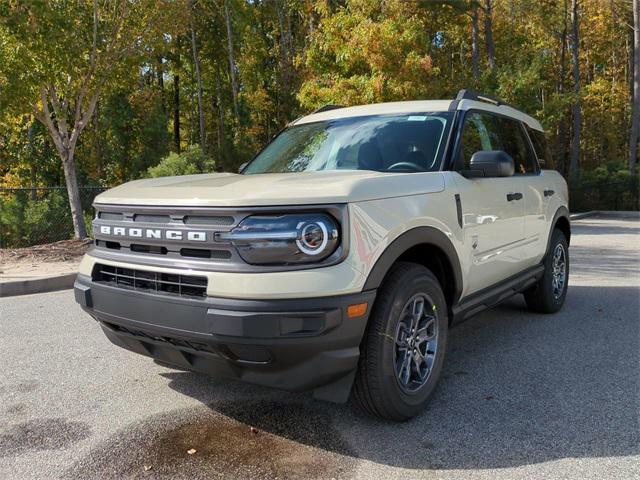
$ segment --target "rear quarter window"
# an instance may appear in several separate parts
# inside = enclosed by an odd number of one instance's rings
[[[526,126],[526,129],[532,142],[537,158],[541,168],[550,169],[555,169],[555,163],[544,133]]]

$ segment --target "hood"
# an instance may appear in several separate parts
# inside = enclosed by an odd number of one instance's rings
[[[231,207],[341,203],[354,202],[442,191],[444,187],[444,178],[441,172],[409,173],[390,173],[367,171],[350,170],[271,174],[257,174],[245,175],[226,173],[193,175],[136,180],[111,189],[97,196],[94,203],[129,205]]]

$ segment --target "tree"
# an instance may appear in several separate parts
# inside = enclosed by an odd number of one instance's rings
[[[75,155],[80,136],[91,119],[100,96],[109,82],[113,82],[123,70],[128,68],[132,60],[137,62],[139,49],[163,11],[150,1],[102,0],[70,2],[52,0],[48,2],[12,2],[2,4],[2,39],[16,53],[7,59],[3,68],[8,77],[7,88],[1,89],[0,105],[12,111],[29,111],[46,126],[62,163],[76,238],[85,238],[87,234],[80,201],[77,178]]]
[[[238,92],[239,90],[236,75],[236,63],[234,49],[234,41],[231,16],[229,7],[228,0],[224,0],[224,16],[227,33],[228,47],[228,52],[229,70],[231,81],[232,95],[234,113],[237,121],[239,117],[238,98]]]
[[[488,65],[492,74],[495,74],[495,55],[494,51],[493,28],[493,0],[484,0],[484,4],[483,8],[484,14],[484,31]]]
[[[191,3],[191,11],[190,26],[191,40],[193,60],[197,84],[198,113],[199,125],[199,137],[201,150],[206,153],[205,130],[205,124],[203,104],[203,94],[200,61],[198,50],[194,17],[195,9],[192,1]]]
[[[471,7],[471,18],[472,22],[471,31],[472,53],[472,74],[474,82],[477,82],[479,78],[479,51],[478,28],[479,17],[478,14],[478,8],[477,1],[473,0]]]
[[[573,78],[574,84],[574,101],[572,109],[573,115],[573,129],[571,146],[570,165],[570,176],[575,177],[578,173],[580,154],[581,128],[582,122],[581,100],[580,99],[581,91],[580,74],[579,51],[580,40],[579,35],[580,12],[578,0],[572,0],[571,7],[571,23],[572,27],[571,40]]]
[[[349,105],[427,96],[430,88],[429,79],[433,72],[431,58],[427,51],[428,43],[425,37],[425,28],[423,12],[415,3],[398,0],[390,0],[383,3],[372,1],[353,2],[325,18],[316,30],[305,55],[306,79],[298,95],[303,106],[311,108],[330,103],[336,103]]]
[[[632,104],[631,125],[629,139],[629,169],[632,174],[636,174],[636,169],[638,153],[638,145],[640,130],[640,8],[638,0],[633,1],[633,28],[634,32],[633,39],[633,64],[632,83],[633,87],[632,100]]]

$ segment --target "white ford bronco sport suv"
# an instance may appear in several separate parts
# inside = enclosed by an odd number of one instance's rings
[[[350,107],[329,106],[294,121],[237,173],[220,173],[137,180],[112,189],[95,198],[94,246],[81,262],[75,288],[76,301],[98,322],[111,342],[177,368],[203,372],[293,391],[312,391],[314,397],[344,403],[349,397],[372,415],[402,421],[418,414],[432,395],[442,368],[449,327],[517,293],[523,293],[528,307],[537,312],[552,313],[560,309],[567,294],[570,232],[567,185],[559,173],[539,168],[550,160],[541,126],[537,120],[493,98],[462,90],[455,100],[402,102]]]

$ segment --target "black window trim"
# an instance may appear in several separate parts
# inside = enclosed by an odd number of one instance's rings
[[[534,145],[530,137],[526,127],[523,121],[519,120],[520,125],[524,135],[528,143],[531,154],[532,152],[532,157],[534,162],[535,172],[526,174],[521,174],[519,175],[532,176],[537,176],[541,174],[541,168],[537,153]]]
[[[463,170],[462,165],[455,165],[459,155],[461,139],[466,118],[469,113],[480,113],[492,115],[505,118],[517,122],[524,133],[525,137],[530,149],[533,154],[533,158],[536,171],[531,173],[514,173],[514,176],[540,176],[541,170],[535,149],[522,120],[511,116],[479,108],[472,108],[464,111],[458,111],[464,114],[460,116],[458,124],[452,124],[452,128],[456,127],[456,133],[453,146],[450,150],[450,155],[446,160],[446,168],[444,168],[445,162],[443,162],[443,170],[458,172]]]
[[[538,155],[538,153],[536,149],[530,134],[529,133],[529,129],[539,133],[545,137],[546,142],[546,136],[544,130],[539,130],[530,126],[524,124],[523,121],[523,127],[529,140],[532,149],[534,153],[539,171],[541,171],[544,164],[545,167],[547,163],[554,164],[553,159],[551,159],[551,162],[547,162],[545,159],[541,159]]]

